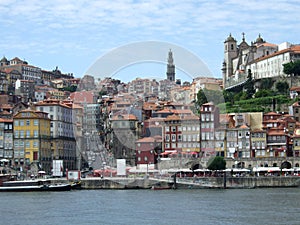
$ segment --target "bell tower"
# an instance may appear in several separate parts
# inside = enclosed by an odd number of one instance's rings
[[[171,81],[175,81],[175,66],[173,60],[173,55],[171,50],[170,48],[168,55],[168,60],[167,69],[166,76],[167,74],[167,79]]]
[[[223,74],[223,80],[225,83],[227,79],[232,75],[233,75],[233,65],[232,60],[238,56],[237,42],[230,34],[224,42],[224,60],[222,68]]]

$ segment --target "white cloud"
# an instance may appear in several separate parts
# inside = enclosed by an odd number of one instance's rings
[[[55,54],[63,51],[77,55],[98,54],[104,50],[136,41],[155,40],[171,42],[187,47],[203,57],[207,57],[207,61],[213,62],[212,67],[220,67],[223,54],[222,43],[230,32],[237,40],[241,40],[241,33],[245,32],[247,41],[255,40],[259,33],[270,42],[276,43],[286,41],[298,43],[299,33],[296,28],[300,26],[300,7],[297,0],[286,1],[284,0],[270,1],[253,0],[247,1],[231,0],[227,1],[207,0],[171,1],[154,0],[150,1],[118,0],[113,1],[107,0],[96,1],[80,0],[75,1],[69,0],[62,1],[58,0],[47,1],[33,0],[0,0],[0,20],[2,36],[1,49],[7,51],[11,49],[32,52],[51,52]],[[219,66],[216,61],[220,61]]]

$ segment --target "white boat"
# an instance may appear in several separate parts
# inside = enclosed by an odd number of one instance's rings
[[[9,181],[3,182],[1,187],[0,188],[0,192],[23,192],[42,191],[70,191],[71,189],[71,185],[69,184],[51,184],[51,180],[24,180],[20,181]]]

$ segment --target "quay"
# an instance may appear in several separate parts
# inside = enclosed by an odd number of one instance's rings
[[[83,178],[80,180],[81,184],[81,189],[150,189],[154,187],[158,187],[158,189],[195,189],[214,188],[221,189],[225,188],[227,189],[242,188],[246,189],[255,188],[275,188],[300,187],[300,176],[284,176],[262,177],[208,177],[186,178],[178,178],[174,179],[174,177],[165,178],[161,178],[151,177],[146,176],[144,177],[136,177],[132,178],[122,177],[93,177]],[[62,182],[62,179],[53,179],[52,182]],[[64,182],[70,182],[65,179]]]

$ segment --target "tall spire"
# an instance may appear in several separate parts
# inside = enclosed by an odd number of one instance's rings
[[[167,71],[166,75],[167,73],[167,79],[172,80],[170,81],[175,81],[175,67],[173,58],[173,54],[170,48],[168,55],[168,60]]]

